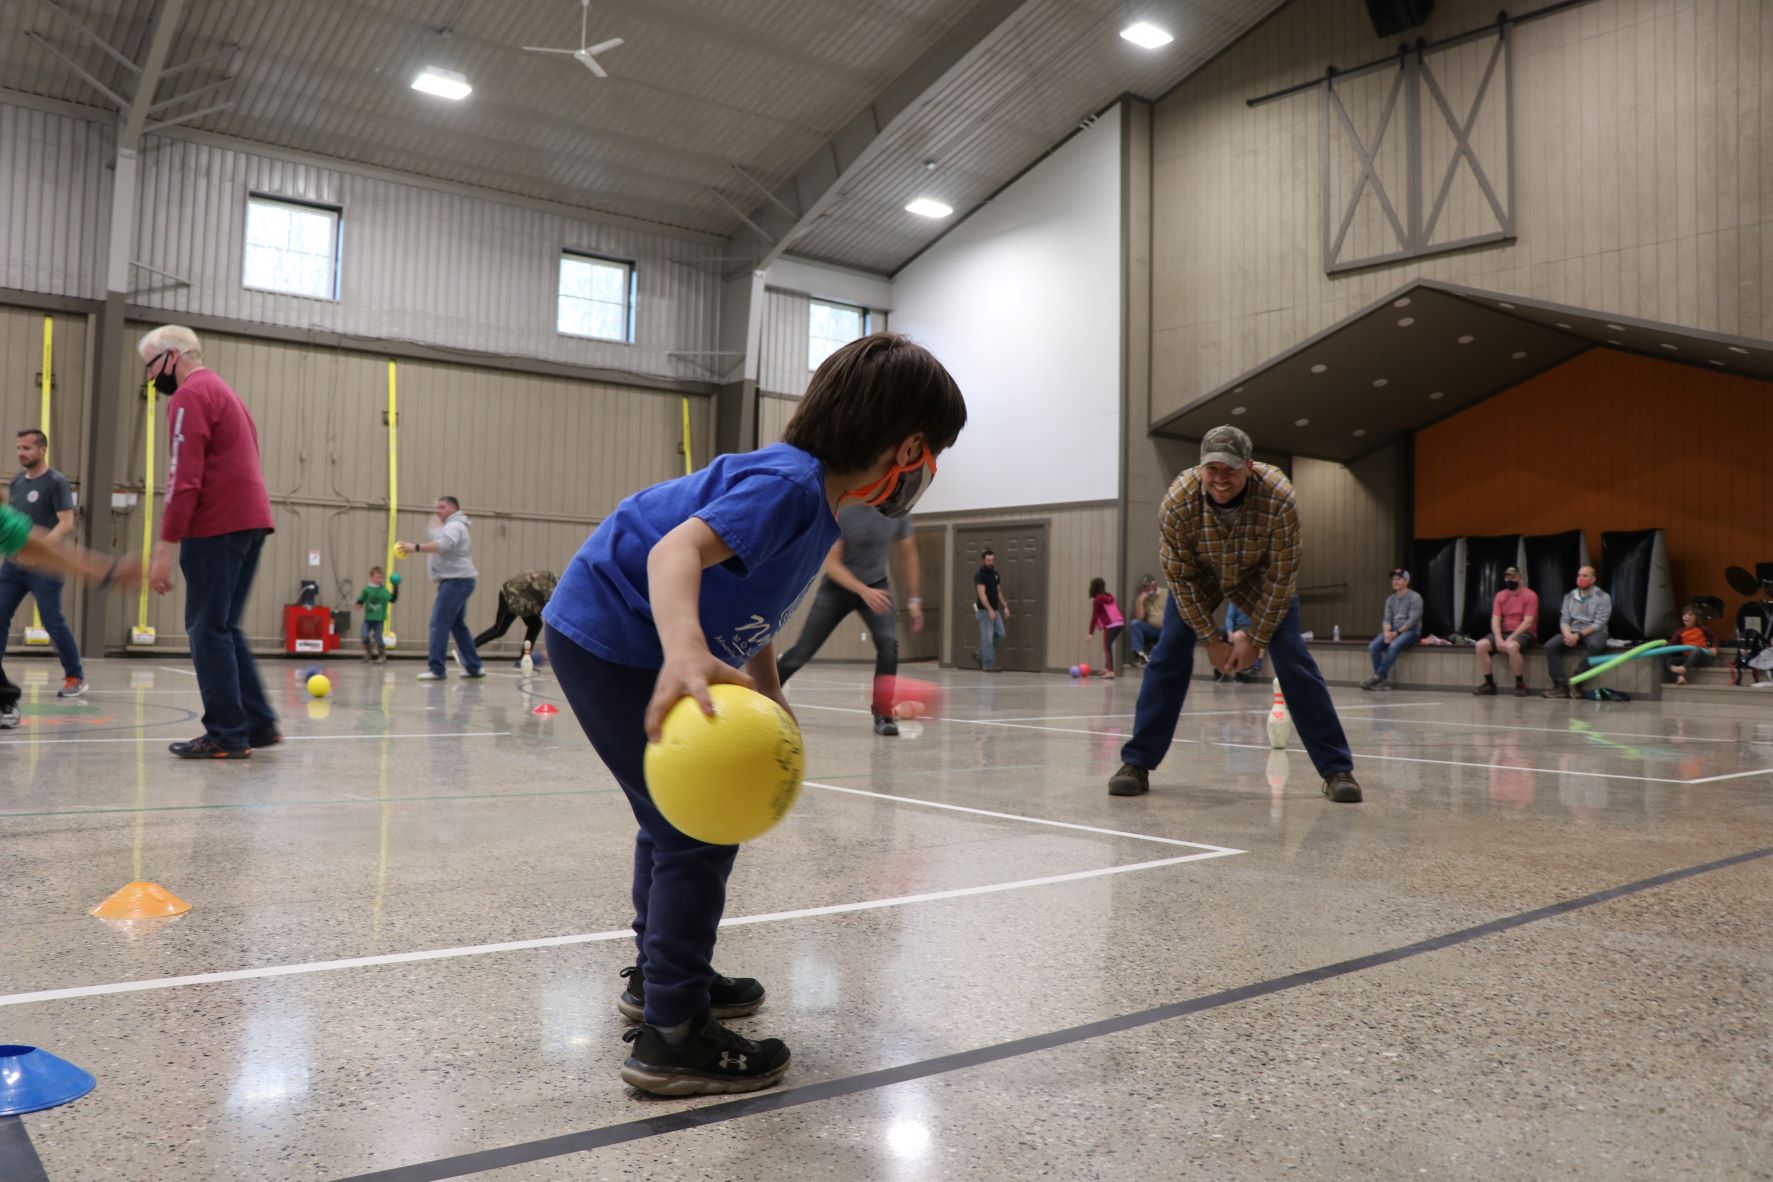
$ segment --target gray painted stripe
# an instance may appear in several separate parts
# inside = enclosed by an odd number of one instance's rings
[[[731,1120],[837,1098],[1086,1041],[1332,979],[1444,949],[1687,879],[1773,855],[1772,846],[1669,872],[1376,953],[1133,1013],[990,1046],[838,1079],[760,1093],[687,1110],[355,1176],[340,1182],[433,1182],[723,1123]]]

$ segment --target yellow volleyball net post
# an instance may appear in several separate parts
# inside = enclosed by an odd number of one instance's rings
[[[43,319],[42,352],[40,371],[40,400],[39,429],[47,434],[51,427],[53,346],[53,318],[46,314]],[[31,625],[24,630],[24,644],[33,646],[48,645],[50,641],[47,631],[43,628],[39,610],[34,595]]]
[[[145,384],[144,473],[144,485],[141,504],[143,513],[142,560],[144,567],[150,562],[154,543],[154,501],[155,489],[157,392],[151,380]],[[144,579],[139,592],[136,624],[130,632],[130,645],[135,646],[152,646],[156,641],[156,631],[149,623],[150,589]]]
[[[691,445],[690,408],[688,396],[682,397],[682,449],[684,457],[685,476],[691,474],[693,469]]]
[[[390,359],[387,364],[388,486],[388,511],[385,568],[391,582],[395,571],[395,545],[398,534],[397,518],[398,510],[398,440],[397,373],[396,361]],[[393,626],[394,608],[391,603],[387,609],[383,632],[384,647],[390,649],[396,647],[397,639]]]

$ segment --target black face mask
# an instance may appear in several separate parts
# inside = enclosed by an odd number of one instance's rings
[[[1511,591],[1518,590],[1520,583],[1516,580],[1508,579],[1510,580],[1504,580],[1503,584],[1505,588]]]
[[[163,370],[155,375],[153,382],[156,391],[163,396],[169,397],[178,391],[179,383],[175,372]],[[159,355],[152,364],[158,364],[171,354],[170,350]]]

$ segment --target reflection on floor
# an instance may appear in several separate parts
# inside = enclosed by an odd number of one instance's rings
[[[324,1179],[415,1166],[397,1177],[592,1178],[1750,1177],[1773,1160],[1764,1099],[1773,1092],[1773,858],[1755,858],[1658,884],[1642,880],[1773,845],[1773,700],[1703,708],[1336,691],[1367,802],[1330,806],[1302,749],[1268,750],[1265,688],[1195,683],[1176,745],[1144,798],[1108,797],[1139,683],[928,670],[947,692],[943,713],[888,739],[871,734],[862,667],[810,666],[789,688],[806,736],[808,787],[787,823],[743,851],[732,884],[720,967],[765,980],[771,1001],[739,1029],[787,1038],[796,1063],[782,1090],[751,1103],[639,1100],[617,1080],[632,818],[569,714],[538,718],[536,705],[565,705],[547,675],[416,684],[412,667],[331,663],[332,698],[308,699],[293,663],[266,665],[290,741],[243,764],[180,764],[163,745],[196,734],[199,705],[188,663],[96,661],[84,703],[57,702],[43,661],[22,660],[25,725],[0,734],[0,844],[7,873],[0,1042],[38,1044],[95,1073],[99,1088],[78,1102],[21,1118],[48,1179]],[[193,905],[179,918],[106,924],[87,910],[136,879],[157,881]],[[1378,955],[1628,883],[1643,889],[1393,957]],[[685,1129],[656,1117],[705,1108],[710,1123]],[[1327,977],[1299,973],[1373,956]]]

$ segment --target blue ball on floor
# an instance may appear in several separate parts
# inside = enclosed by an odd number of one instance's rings
[[[1073,678],[1079,678],[1081,675],[1081,668],[1077,665],[1072,665],[1069,670],[1069,676]]]
[[[322,667],[318,666],[314,666],[303,670],[300,674],[300,678],[304,682],[323,673]]]

